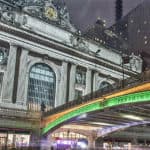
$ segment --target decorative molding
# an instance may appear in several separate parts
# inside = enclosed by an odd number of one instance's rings
[[[122,72],[122,67],[121,69],[118,65],[118,67],[114,67],[113,65],[117,65],[116,64],[108,60],[107,61],[107,63],[103,61],[106,61],[105,59],[101,58],[101,60],[99,59],[94,58],[90,58],[86,56],[83,54],[76,53],[78,52],[76,51],[70,50],[70,48],[66,47],[65,48],[59,45],[54,44],[49,40],[49,42],[45,40],[44,39],[50,39],[46,37],[42,36],[40,37],[44,38],[42,39],[38,37],[36,37],[34,36],[35,35],[39,36],[39,35],[34,33],[35,34],[31,33],[33,32],[26,33],[28,32],[23,32],[12,29],[4,26],[0,25],[0,31],[2,31],[12,35],[16,36],[20,38],[22,38],[26,40],[29,40],[35,43],[38,43],[42,45],[56,49],[64,53],[66,53],[70,55],[77,56],[75,57],[81,58],[85,60],[91,61],[92,63],[96,63],[98,65],[104,66],[115,71]],[[129,70],[126,70],[126,67],[124,71],[126,75],[134,76],[135,74],[135,73]],[[109,65],[108,63],[109,61]]]
[[[141,66],[142,62],[142,58],[141,60],[140,56],[133,55],[135,54],[133,52],[130,57],[129,64],[130,62],[130,67],[133,71],[140,72],[142,71],[142,66],[141,68],[142,64]]]
[[[18,27],[19,25],[20,27],[20,22],[18,21],[16,17],[17,15],[16,11],[13,6],[9,5],[8,6],[9,2],[8,4],[3,2],[0,2],[0,19],[3,23],[4,22],[8,24],[12,24]]]

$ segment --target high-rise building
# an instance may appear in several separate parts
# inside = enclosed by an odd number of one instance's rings
[[[150,1],[145,0],[134,9],[121,19],[117,21],[114,25],[107,29],[105,27],[101,28],[99,24],[95,23],[94,27],[90,27],[85,33],[85,36],[91,38],[100,40],[105,46],[112,47],[122,52],[131,55],[129,54],[134,53],[137,55],[141,55],[145,65],[144,68],[149,67],[150,65],[150,54],[149,50],[150,44],[149,39],[150,41],[150,33],[149,35],[150,27],[150,21],[149,23],[150,17],[150,8],[149,10],[150,5]]]
[[[134,54],[139,54],[143,52],[148,54],[143,56],[145,57],[144,58],[147,63],[147,65],[150,65],[149,63],[150,51],[149,53],[150,41],[149,43],[150,37],[149,31],[150,29],[150,21],[149,23],[150,17],[150,11],[149,9],[150,5],[150,1],[145,0],[144,2],[139,5],[126,16],[110,28],[111,30],[117,34],[126,41],[128,46],[127,51],[128,54],[132,52],[136,53]]]
[[[123,10],[123,1],[121,0],[116,0],[116,15],[115,13],[116,17],[116,21],[120,20],[122,18]]]

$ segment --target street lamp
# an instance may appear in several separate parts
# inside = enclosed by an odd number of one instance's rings
[[[130,57],[126,55],[122,55],[122,73],[123,77],[122,82],[122,88],[124,88],[124,78],[125,80],[124,75],[124,64],[128,64],[130,60]]]

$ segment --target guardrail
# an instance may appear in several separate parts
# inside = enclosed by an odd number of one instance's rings
[[[61,112],[65,110],[80,104],[88,102],[94,100],[94,99],[102,96],[106,94],[122,90],[123,89],[130,88],[138,85],[145,82],[150,81],[150,70],[149,70],[147,71],[146,71],[142,73],[137,75],[136,78],[132,78],[132,77],[125,80],[121,80],[123,81],[119,83],[112,84],[112,86],[108,88],[104,88],[88,94],[72,101],[70,101],[62,105],[52,109],[53,110],[48,111],[43,113],[43,116],[48,116],[56,113]]]

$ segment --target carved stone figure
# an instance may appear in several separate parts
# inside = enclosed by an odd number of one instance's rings
[[[70,41],[73,47],[78,48],[85,51],[89,51],[89,47],[88,43],[86,43],[82,37],[78,35],[76,36],[72,35],[70,38]]]
[[[41,18],[42,19],[46,21],[51,21],[56,24],[61,26],[62,28],[75,32],[76,30],[70,22],[70,19],[68,11],[66,6],[63,2],[52,0],[8,0],[12,5],[16,7],[16,9],[12,7],[10,5],[8,9],[8,6],[5,7],[6,4],[2,3],[0,3],[0,13],[1,19],[2,21],[17,25],[21,25],[22,23],[18,22],[18,20],[14,18],[16,18],[16,11],[17,7],[19,11],[23,11],[22,10],[35,17]]]
[[[134,53],[132,53],[130,57],[130,68],[135,71],[140,72],[142,68],[141,69],[142,59],[138,56],[134,55]]]
[[[19,25],[19,21],[18,23],[16,19],[15,21],[16,16],[16,12],[14,11],[12,7],[5,5],[7,4],[0,3],[0,20],[9,24],[12,24]]]
[[[1,17],[3,21],[7,21],[11,23],[13,23],[15,18],[15,14],[12,12],[10,12],[6,11],[2,13]]]

